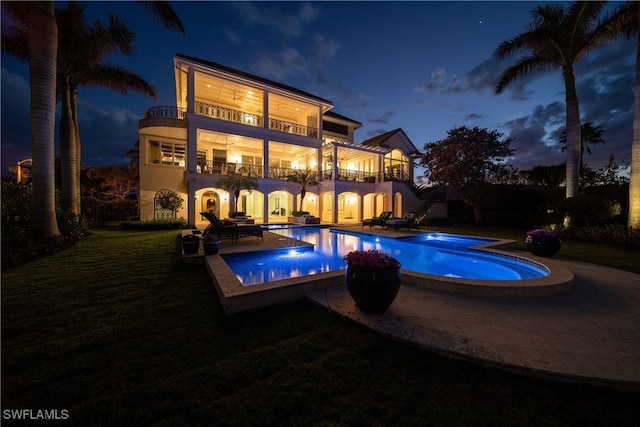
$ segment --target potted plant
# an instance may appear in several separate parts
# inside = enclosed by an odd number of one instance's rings
[[[220,245],[220,241],[216,235],[211,232],[203,234],[202,242],[205,255],[216,255],[219,251]]]
[[[199,248],[200,242],[200,238],[193,234],[187,234],[182,237],[182,248],[185,255],[192,255],[197,254]]]
[[[525,243],[528,250],[533,254],[537,256],[548,257],[553,257],[559,250],[562,244],[560,233],[555,231],[540,229],[529,230],[526,234]]]
[[[367,250],[365,251],[353,251],[342,257],[347,264],[345,276],[348,290],[358,307],[362,310],[369,313],[382,313],[391,305],[398,293],[401,281],[400,262],[388,254],[378,250]]]

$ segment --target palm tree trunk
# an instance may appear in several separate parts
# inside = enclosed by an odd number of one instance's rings
[[[72,92],[71,102],[72,112],[72,118],[74,125],[76,148],[76,180],[74,184],[76,191],[76,209],[79,214],[82,214],[81,205],[81,184],[80,186],[81,178],[81,147],[79,131],[79,123],[77,105],[77,91],[74,85]]]
[[[300,206],[299,211],[303,211],[303,202],[306,195],[306,188],[303,186],[300,192],[301,199],[300,202]]]
[[[61,200],[62,210],[78,214],[76,209],[77,205],[76,189],[74,185],[76,181],[76,152],[75,129],[72,113],[70,86],[67,84],[64,88],[61,111],[60,128],[60,156],[61,178]]]
[[[563,68],[563,76],[565,84],[566,100],[566,123],[567,145],[566,180],[566,198],[568,199],[577,195],[579,186],[580,166],[580,150],[581,144],[580,131],[580,119],[579,106],[575,83],[575,79],[572,66],[567,66]],[[565,214],[564,225],[568,227],[571,223],[571,218]]]
[[[629,191],[629,208],[628,227],[635,229],[640,229],[640,13],[638,13],[638,27],[636,68],[636,72],[634,90],[634,106],[633,129],[633,136],[631,156],[631,169]]]
[[[482,207],[480,203],[473,203],[472,206],[474,214],[475,224],[478,225],[483,225],[484,223],[483,216]]]
[[[58,34],[54,10],[53,1],[42,1],[29,4],[27,24],[29,41],[29,58],[32,162],[32,197],[31,230],[36,236],[56,237],[60,236],[55,210],[55,177],[54,148],[56,89],[56,73]]]

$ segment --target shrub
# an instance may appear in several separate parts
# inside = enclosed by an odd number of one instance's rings
[[[640,230],[629,230],[624,224],[606,224],[606,225],[582,227],[573,227],[566,230],[566,236],[573,239],[578,240],[588,241],[621,245],[636,247],[640,247]]]
[[[77,241],[90,234],[85,219],[81,216],[57,210],[56,214],[59,230],[63,236],[51,238],[31,234],[30,225],[32,193],[30,184],[17,183],[3,178],[2,183],[1,218],[2,248],[2,268],[7,269],[42,257],[56,252],[72,245]]]
[[[600,197],[597,195],[581,193],[569,199],[565,199],[558,203],[556,207],[557,212],[562,213],[567,212],[572,219],[572,224],[576,226],[590,226],[604,223],[612,219],[616,214],[616,205],[613,201]]]

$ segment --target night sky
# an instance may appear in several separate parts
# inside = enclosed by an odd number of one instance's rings
[[[401,127],[418,148],[446,137],[447,130],[463,125],[484,127],[514,138],[515,155],[509,162],[520,170],[565,162],[565,153],[560,151],[558,140],[565,123],[564,89],[560,70],[523,79],[500,95],[494,95],[492,86],[509,62],[496,63],[491,55],[499,43],[525,31],[532,18],[530,12],[538,2],[171,2],[186,27],[186,36],[165,29],[137,2],[87,2],[86,18],[106,21],[108,11],[120,15],[137,35],[135,55],[127,57],[115,55],[104,62],[120,64],[142,76],[159,90],[158,102],[133,93],[126,97],[106,89],[83,88],[78,92],[83,165],[127,164],[124,154],[137,140],[137,122],[148,108],[158,105],[175,105],[173,55],[179,53],[213,61],[296,87],[333,102],[334,111],[364,124],[356,133],[356,142]],[[604,129],[605,145],[595,146],[585,160],[592,169],[604,166],[612,152],[620,163],[629,162],[631,153],[635,42],[624,40],[601,47],[578,62],[575,69],[582,121],[590,121]],[[30,155],[28,66],[3,54],[1,83],[2,111],[2,175],[9,175],[8,167]],[[8,24],[3,14],[2,26]]]

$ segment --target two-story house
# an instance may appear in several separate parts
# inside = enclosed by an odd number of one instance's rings
[[[241,190],[237,207],[255,219],[256,223],[283,222],[294,211],[304,210],[317,217],[324,223],[356,223],[390,209],[397,216],[416,209],[420,203],[410,188],[414,175],[414,158],[420,154],[401,128],[375,137],[358,144],[354,143],[354,131],[362,127],[361,123],[331,111],[333,106],[330,101],[298,89],[216,63],[184,55],[178,53],[174,58],[176,106],[150,108],[139,122],[139,207],[141,220],[183,217],[193,226],[204,222],[198,213],[210,209],[223,219],[235,208],[234,194],[217,187],[216,182],[227,174],[236,173],[256,178],[260,186],[254,191]],[[307,192],[301,207],[300,196],[301,185],[286,180],[295,170],[314,170],[321,185],[306,188]],[[177,212],[163,208],[159,200],[167,190],[178,192],[186,202]]]

